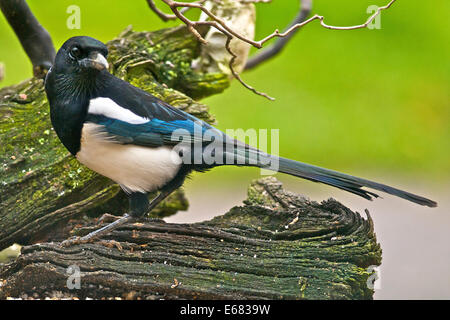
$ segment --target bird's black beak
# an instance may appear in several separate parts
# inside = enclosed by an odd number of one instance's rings
[[[89,56],[79,61],[80,65],[85,68],[93,68],[100,71],[106,69],[108,69],[109,65],[106,59],[100,52],[94,51],[89,54]]]

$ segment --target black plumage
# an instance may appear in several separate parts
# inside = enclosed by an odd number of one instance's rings
[[[133,168],[128,168],[128,178],[116,178],[130,197],[130,215],[141,216],[150,210],[174,190],[181,186],[186,176],[193,170],[204,171],[213,167],[228,164],[252,166],[270,169],[270,163],[278,162],[278,171],[317,182],[327,184],[369,199],[378,195],[362,188],[365,187],[389,193],[419,204],[433,207],[437,204],[432,200],[375,182],[303,163],[267,154],[243,143],[230,138],[215,128],[185,112],[173,107],[148,93],[114,76],[107,71],[107,48],[102,42],[89,37],[74,37],[65,42],[58,52],[53,66],[47,75],[45,87],[51,110],[51,120],[58,137],[71,153],[89,164],[111,178],[120,177],[121,164],[108,159],[103,159],[101,154],[84,151],[89,140],[94,138],[95,146],[104,142],[108,155],[122,159],[128,159],[139,164],[133,173]],[[136,159],[131,157],[142,157],[147,150],[152,157],[151,162],[155,168],[155,180],[142,188],[128,182],[133,180],[132,174],[137,176],[153,171],[151,166],[146,166],[143,159]],[[216,162],[198,161],[211,143],[224,148],[215,148],[212,154]],[[163,162],[175,151],[184,160],[177,166]],[[148,204],[146,193],[158,190],[162,193]],[[98,159],[85,159],[93,153]],[[181,138],[184,142],[183,147],[178,149]],[[97,167],[106,160],[105,168]],[[130,155],[113,153],[126,152],[130,150]],[[131,148],[116,148],[119,145]],[[201,148],[193,148],[196,143]],[[96,129],[91,133],[88,128]]]

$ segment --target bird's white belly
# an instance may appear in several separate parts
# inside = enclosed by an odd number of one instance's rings
[[[91,123],[87,123],[83,126],[80,151],[76,155],[77,159],[89,168],[113,180],[118,183],[128,192],[148,192],[156,190],[163,186],[175,176],[179,170],[181,165],[181,159],[177,153],[168,147],[149,148],[130,144],[126,145],[116,143],[109,139],[105,133],[99,132],[99,125]]]

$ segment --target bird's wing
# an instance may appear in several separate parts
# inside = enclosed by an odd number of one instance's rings
[[[199,143],[203,144],[212,141],[205,138],[204,132],[207,130],[200,124],[188,119],[182,120],[164,121],[156,118],[140,123],[131,123],[124,120],[111,118],[107,116],[96,114],[87,114],[86,122],[94,123],[98,125],[100,130],[107,134],[109,138],[118,143],[123,144],[131,144],[150,147],[157,147],[165,145],[175,145],[179,143],[183,143],[190,144]]]
[[[98,97],[110,98],[114,103],[140,117],[152,120],[154,118],[164,121],[184,120],[188,119],[195,122],[202,123],[202,126],[211,127],[210,125],[191,115],[181,110],[176,108],[141,89],[134,86],[129,83],[118,78],[106,72],[103,76],[102,82],[104,84],[98,93]]]
[[[201,120],[183,111],[178,109],[142,90],[109,74],[105,75],[103,90],[99,92],[97,98],[91,100],[88,109],[87,121],[100,125],[100,129],[108,134],[115,142],[123,144],[131,144],[149,147],[170,146],[178,145],[186,152],[197,159],[203,159],[203,153],[202,148],[209,145],[208,151],[218,159],[224,155],[232,158],[241,163],[248,163],[248,158],[259,158],[259,150],[228,136],[224,133]]]
[[[211,141],[204,132],[210,130],[220,137],[225,134],[203,121],[181,110],[174,107],[152,95],[128,83],[105,72],[103,81],[103,85],[97,96],[89,101],[88,112],[86,121],[100,125],[101,130],[107,133],[118,143],[155,147],[166,145],[174,145],[180,142],[187,143],[204,143]]]

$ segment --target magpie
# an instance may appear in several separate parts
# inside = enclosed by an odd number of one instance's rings
[[[116,221],[85,236],[80,240],[88,240],[110,231],[128,221],[144,216],[181,185],[192,171],[205,171],[216,166],[229,165],[261,167],[336,187],[370,200],[379,196],[363,187],[385,192],[425,206],[434,207],[438,204],[426,198],[379,183],[323,168],[268,154],[230,137],[203,121],[108,73],[107,48],[102,42],[88,36],[76,36],[66,41],[57,53],[55,60],[45,79],[45,89],[50,106],[51,122],[60,141],[79,162],[118,183],[129,198],[129,211]],[[149,202],[148,194],[156,191],[160,193]]]

